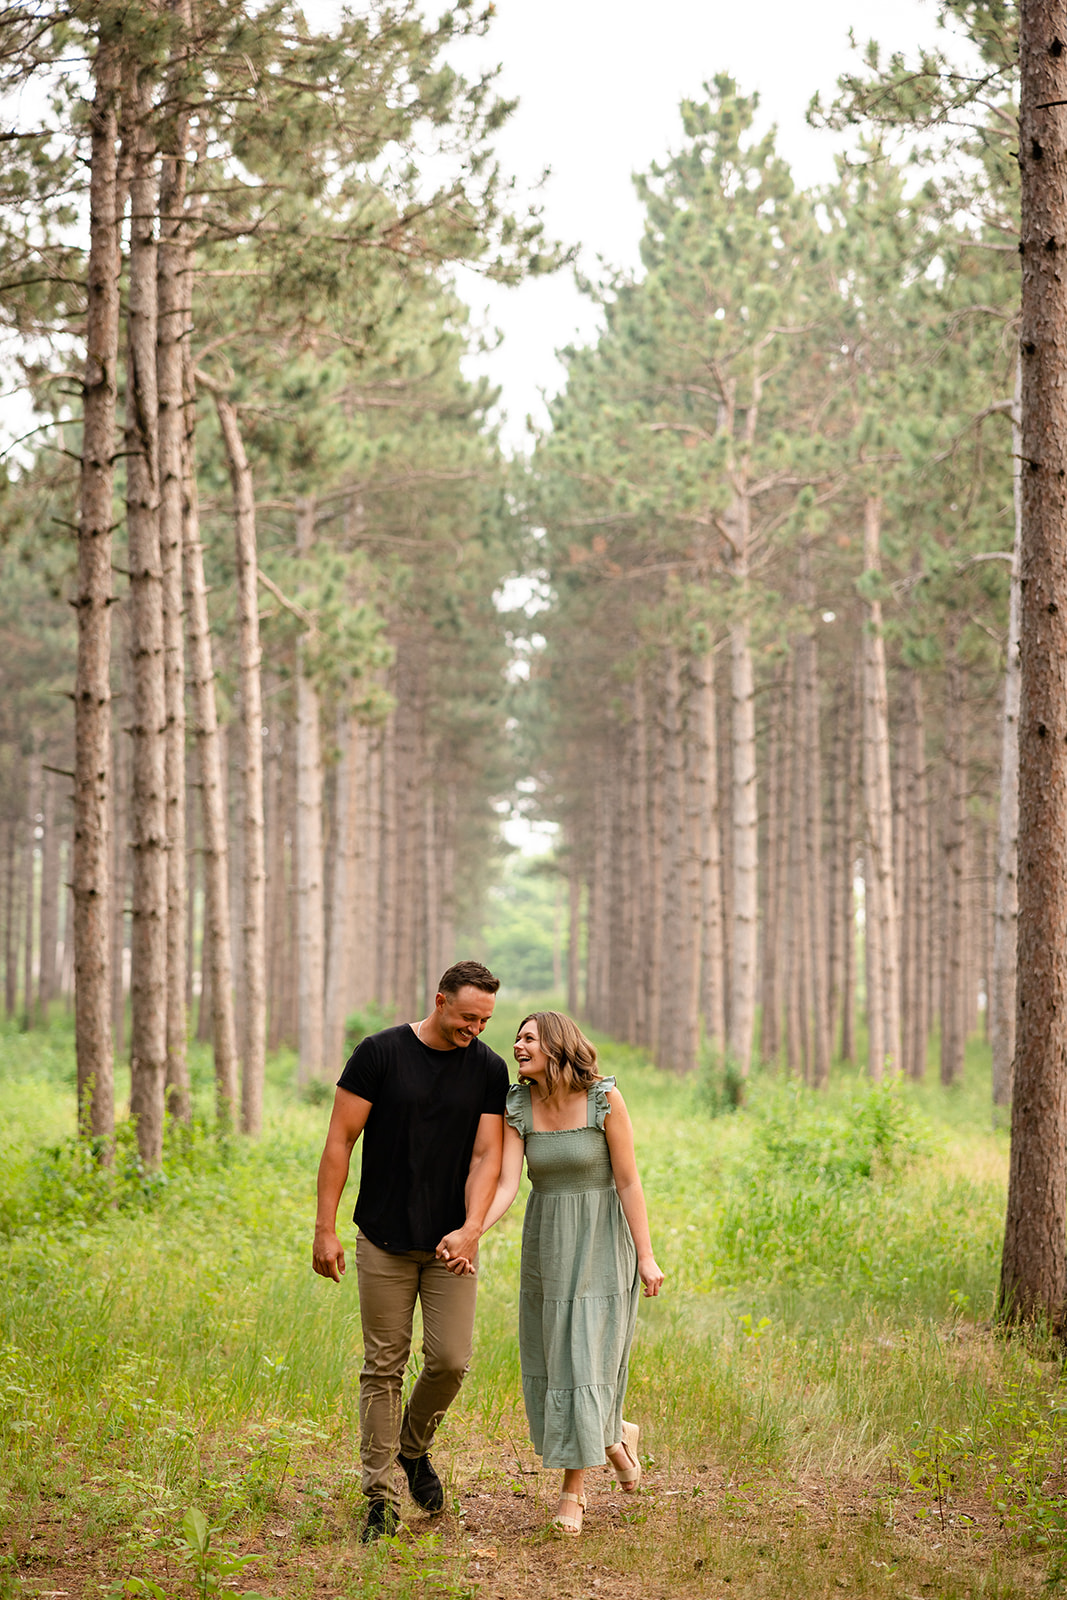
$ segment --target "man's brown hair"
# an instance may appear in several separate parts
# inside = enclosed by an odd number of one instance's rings
[[[464,986],[471,986],[489,994],[495,995],[500,987],[500,980],[485,966],[477,961],[465,960],[454,964],[441,976],[437,991],[453,999]]]

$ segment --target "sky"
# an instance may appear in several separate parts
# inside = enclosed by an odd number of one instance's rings
[[[860,57],[850,43],[850,28],[861,48],[873,36],[886,51],[901,50],[913,58],[923,46],[947,45],[933,0],[765,0],[758,5],[719,0],[497,0],[497,15],[486,38],[466,45],[452,58],[468,74],[500,64],[499,93],[520,103],[496,142],[501,168],[516,179],[516,200],[538,196],[549,236],[579,248],[577,268],[595,281],[600,261],[637,272],[643,217],[631,177],[666,157],[681,140],[679,102],[702,95],[702,85],[723,71],[733,76],[743,94],[758,93],[757,132],[776,124],[780,148],[801,187],[830,181],[844,137],[810,128],[804,115],[815,92],[830,100],[840,73],[859,67]],[[498,349],[468,359],[469,373],[486,373],[501,390],[502,440],[511,451],[531,448],[527,417],[542,426],[547,417],[543,397],[557,392],[565,378],[556,350],[596,339],[597,309],[577,288],[574,271],[567,269],[509,290],[489,285],[468,270],[456,274],[460,291],[471,306],[475,324],[502,335]],[[551,847],[555,825],[530,821],[515,811],[501,823],[506,840],[529,855]],[[523,606],[530,596],[521,582],[501,598],[506,608]]]
[[[777,124],[780,149],[803,187],[831,179],[842,136],[810,129],[804,118],[815,91],[830,99],[839,74],[860,64],[848,35],[914,56],[920,47],[946,43],[933,0],[766,0],[757,5],[731,0],[497,0],[497,14],[486,38],[466,43],[455,58],[464,71],[501,65],[500,92],[520,104],[496,143],[502,170],[516,177],[518,197],[531,196],[545,167],[551,172],[540,194],[548,235],[580,248],[578,267],[595,279],[599,257],[616,267],[637,269],[643,216],[630,179],[680,143],[679,101],[701,96],[701,86],[721,71],[733,75],[743,93],[759,92],[758,129]],[[545,420],[542,393],[556,393],[564,375],[554,352],[570,343],[595,339],[596,309],[579,293],[570,270],[508,290],[486,284],[470,271],[459,274],[459,285],[479,324],[504,335],[498,350],[471,359],[471,372],[485,372],[502,388],[503,438],[510,449],[529,448],[525,417]]]

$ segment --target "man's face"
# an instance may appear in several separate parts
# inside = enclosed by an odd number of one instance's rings
[[[482,1033],[494,1010],[495,996],[468,984],[451,997],[439,992],[436,998],[437,1023],[443,1036],[454,1048],[464,1048]]]

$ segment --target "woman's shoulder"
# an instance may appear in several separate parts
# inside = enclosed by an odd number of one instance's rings
[[[505,1121],[524,1137],[530,1132],[531,1087],[529,1083],[521,1080],[509,1086],[505,1102]]]
[[[595,1115],[595,1126],[603,1131],[607,1117],[611,1111],[611,1101],[609,1097],[617,1088],[615,1076],[607,1076],[599,1079],[593,1084],[590,1091]]]

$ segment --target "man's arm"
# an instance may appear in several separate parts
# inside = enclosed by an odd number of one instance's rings
[[[318,1198],[313,1250],[313,1267],[316,1273],[339,1282],[345,1271],[345,1258],[336,1230],[336,1220],[339,1203],[349,1175],[351,1153],[365,1126],[372,1107],[372,1102],[338,1087],[335,1093],[334,1107],[318,1172]]]
[[[466,1219],[463,1226],[443,1238],[436,1249],[437,1257],[450,1265],[450,1269],[461,1275],[473,1271],[472,1261],[484,1227],[487,1213],[496,1193],[502,1161],[504,1119],[501,1114],[484,1113],[480,1117],[465,1188]]]

